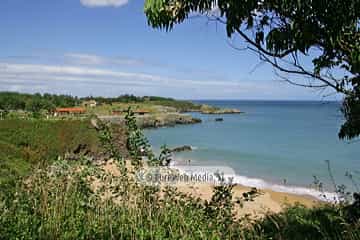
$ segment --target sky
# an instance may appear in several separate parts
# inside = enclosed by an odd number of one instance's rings
[[[250,52],[234,50],[228,43],[243,45],[239,39],[227,39],[224,29],[203,17],[194,17],[175,27],[173,31],[167,32],[149,27],[143,11],[144,0],[0,0],[0,91],[11,91],[68,94],[80,96],[116,96],[127,93],[141,96],[154,95],[186,99],[258,99],[281,100],[324,100],[324,93],[290,85],[280,80],[269,65],[261,64],[257,56]],[[326,97],[326,100],[333,100],[337,96]]]

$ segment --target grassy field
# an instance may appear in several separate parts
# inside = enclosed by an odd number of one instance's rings
[[[147,102],[143,102],[145,103],[120,103],[104,104],[94,107],[87,107],[86,109],[88,114],[105,115],[113,115],[113,111],[119,112],[124,111],[123,115],[125,115],[125,112],[130,106],[133,111],[139,110],[143,110],[147,111],[152,114],[158,113],[171,112],[175,112],[178,110],[175,108],[166,106],[158,105],[153,103]]]
[[[76,120],[72,121],[60,121],[30,120],[12,119],[10,120],[4,120],[0,121],[0,185],[10,181],[17,177],[25,175],[29,173],[31,168],[37,166],[45,166],[49,164],[59,156],[73,151],[81,144],[85,146],[88,150],[94,153],[100,151],[100,146],[96,130],[90,127],[89,122]]]

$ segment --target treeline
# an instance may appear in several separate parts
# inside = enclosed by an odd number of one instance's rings
[[[167,98],[155,96],[137,96],[130,94],[125,94],[117,97],[90,97],[92,96],[82,98],[80,99],[86,101],[91,100],[95,100],[97,103],[102,104],[111,104],[120,102],[121,103],[140,103],[150,101],[177,101],[171,98]]]
[[[0,109],[5,111],[16,110],[23,110],[31,112],[38,112],[41,110],[46,110],[50,111],[58,107],[68,107],[75,106],[81,103],[81,101],[79,98],[68,95],[59,95],[44,93],[46,94],[35,93],[37,94],[30,94],[11,92],[0,92]]]
[[[121,95],[117,97],[92,97],[92,96],[80,98],[69,95],[43,94],[38,93],[34,94],[30,94],[13,92],[0,92],[0,110],[10,111],[11,110],[23,110],[31,112],[38,112],[42,110],[50,111],[60,107],[73,107],[79,105],[84,101],[95,100],[99,105],[104,104],[112,105],[114,103],[140,103],[149,102],[153,104],[174,107],[181,111],[185,111],[198,109],[201,106],[188,101],[182,101],[169,98],[154,96],[138,96],[127,94]]]

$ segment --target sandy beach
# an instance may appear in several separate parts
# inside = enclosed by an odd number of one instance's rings
[[[235,205],[236,213],[238,216],[242,216],[249,215],[253,217],[259,217],[263,216],[266,212],[279,213],[282,209],[288,205],[293,205],[299,203],[308,207],[313,207],[318,204],[321,204],[321,202],[313,197],[304,195],[299,195],[281,192],[277,192],[267,189],[258,189],[260,193],[253,201],[244,202],[243,206]],[[212,195],[213,189],[213,185],[206,183],[199,183],[191,185],[185,185],[183,184],[177,187],[179,191],[193,195],[195,197],[199,197],[204,200],[210,200]],[[246,186],[236,185],[233,190],[233,197],[234,201],[238,198],[242,197],[242,194],[251,190],[251,188]]]
[[[243,207],[235,203],[235,214],[239,217],[247,215],[253,218],[258,218],[264,216],[264,214],[269,212],[274,213],[278,213],[288,205],[301,204],[307,207],[313,207],[322,202],[312,196],[292,194],[291,193],[279,192],[267,189],[258,189],[260,194],[251,201],[243,202]],[[179,191],[193,196],[194,197],[198,197],[203,200],[210,200],[213,193],[213,185],[209,183],[182,183],[175,186]],[[108,173],[116,177],[120,175],[119,168],[110,160],[100,167]],[[237,184],[233,190],[233,198],[234,202],[241,197],[243,193],[248,192],[253,188]],[[127,167],[131,172],[133,169],[129,161],[127,161]]]

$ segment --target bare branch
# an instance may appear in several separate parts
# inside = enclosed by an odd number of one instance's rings
[[[284,81],[292,85],[308,88],[324,88],[329,87],[325,84],[320,85],[316,85],[310,84],[312,83],[306,84],[298,83],[285,77],[281,75],[276,71],[275,70],[275,74]]]
[[[289,49],[281,53],[277,53],[271,52],[265,49],[262,45],[257,43],[253,40],[239,28],[234,30],[251,46],[249,46],[242,48],[237,47],[230,43],[228,44],[234,49],[242,51],[248,49],[258,54],[261,60],[268,63],[280,71],[285,73],[306,76],[320,81],[324,84],[317,84],[319,85],[297,83],[288,79],[286,80],[291,84],[304,87],[323,88],[328,86],[334,89],[338,92],[342,93],[346,95],[350,94],[350,91],[341,86],[340,80],[336,79],[331,75],[327,75],[323,76],[312,71],[307,70],[300,64],[299,59],[296,48]],[[209,17],[208,15],[209,20],[218,22],[227,25],[226,20],[219,17]],[[278,60],[281,60],[292,67],[290,68],[285,66],[278,63]],[[292,59],[292,62],[287,61],[283,58],[289,55]]]

